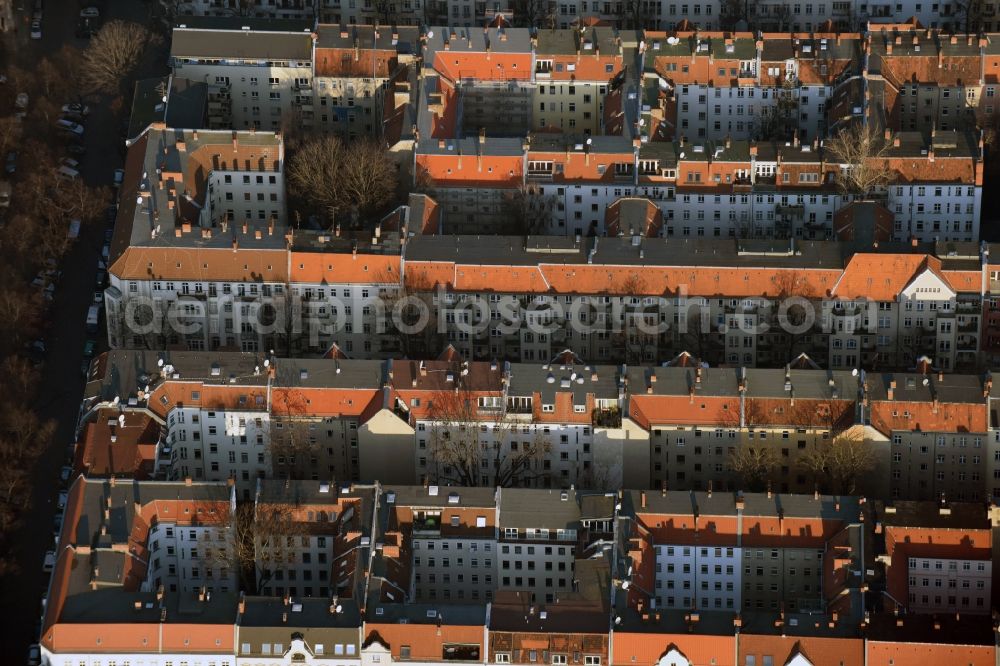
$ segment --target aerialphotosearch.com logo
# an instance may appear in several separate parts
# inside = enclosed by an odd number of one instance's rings
[[[399,294],[372,289],[374,296],[367,299],[353,299],[330,295],[316,296],[309,291],[286,290],[274,296],[244,296],[225,294],[208,299],[178,294],[175,300],[133,295],[112,307],[114,323],[122,333],[133,336],[196,337],[208,334],[229,337],[290,337],[318,345],[337,334],[390,335],[465,334],[471,337],[499,337],[524,332],[545,336],[561,329],[582,333],[634,334],[643,336],[723,334],[736,331],[746,335],[761,335],[777,331],[793,335],[845,330],[845,321],[836,315],[855,317],[846,331],[870,327],[878,315],[876,302],[854,300],[846,304],[835,300],[811,300],[797,295],[778,299],[689,297],[683,285],[674,296],[560,296],[544,295],[456,294],[443,288],[417,294]]]

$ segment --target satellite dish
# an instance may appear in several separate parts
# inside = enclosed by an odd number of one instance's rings
[[[115,405],[119,404],[120,400],[120,397],[116,395],[112,401],[112,404]]]
[[[623,590],[627,590],[631,584],[630,581],[626,580],[622,582],[621,586]]]
[[[269,367],[270,365],[270,361],[269,359],[265,359],[263,363],[265,368]]]
[[[586,140],[586,144],[588,145],[592,145],[592,138],[588,137]]]
[[[337,613],[338,613],[342,612],[343,608],[342,605],[338,604],[335,609]]]
[[[164,364],[164,361],[161,357],[157,362],[158,367],[162,368]]]
[[[858,375],[858,370],[859,369],[855,368],[850,372],[852,372],[852,376],[857,377]]]
[[[137,205],[141,205],[142,201],[142,197],[140,196],[139,195],[136,199],[136,203]]]
[[[428,31],[427,36],[429,39],[434,37],[434,33],[432,29],[431,31]]]

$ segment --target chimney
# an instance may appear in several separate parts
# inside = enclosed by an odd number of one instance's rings
[[[646,509],[647,505],[647,496],[645,491],[641,491],[640,494],[641,507]]]
[[[773,494],[771,485],[770,481],[768,481],[767,486],[767,496],[768,500],[773,498]]]
[[[238,133],[235,131],[233,131],[232,136],[232,147],[235,152],[238,148]]]
[[[193,481],[191,477],[185,477],[184,482],[186,487],[187,486],[191,486],[193,485]]]

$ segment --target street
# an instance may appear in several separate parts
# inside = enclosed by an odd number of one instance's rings
[[[4,663],[22,663],[29,644],[38,641],[37,629],[41,608],[40,599],[49,576],[41,571],[44,553],[54,546],[51,528],[55,513],[60,469],[66,462],[67,445],[75,440],[75,432],[83,384],[80,368],[86,335],[84,323],[96,286],[97,263],[104,240],[105,218],[84,225],[78,240],[59,267],[64,272],[47,315],[45,338],[49,353],[42,369],[41,392],[44,397],[35,408],[41,420],[53,419],[57,424],[56,435],[39,458],[33,474],[33,514],[16,539],[16,558],[20,571],[9,579],[0,594],[0,606],[6,610],[2,631],[8,655]],[[74,36],[80,5],[77,0],[46,0],[40,41],[29,38],[31,0],[15,3],[19,29],[4,36],[2,70],[12,63],[28,69],[43,56],[58,51],[65,43],[84,48],[87,42]],[[89,185],[111,185],[113,170],[122,166],[120,129],[128,110],[116,119],[106,99],[87,99],[92,111],[87,124],[85,138],[87,153],[80,159],[82,176]],[[106,0],[95,3],[105,20],[125,18],[148,26],[150,4],[133,0]],[[158,54],[159,70],[140,72],[140,76],[163,75],[166,71],[165,59]],[[98,336],[98,354],[107,347],[103,333]]]

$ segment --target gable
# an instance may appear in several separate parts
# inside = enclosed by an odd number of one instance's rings
[[[796,653],[790,660],[786,662],[785,666],[814,666],[812,662],[807,659],[804,655],[800,653]]]
[[[949,300],[955,297],[955,291],[937,274],[929,268],[925,268],[912,279],[901,292],[902,299],[911,300]]]
[[[657,663],[657,666],[691,666],[691,662],[675,647],[667,651],[660,659]]]

